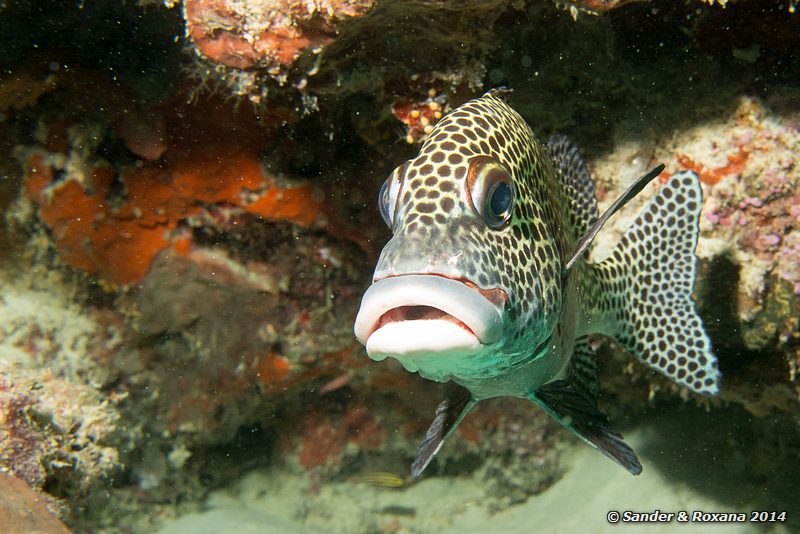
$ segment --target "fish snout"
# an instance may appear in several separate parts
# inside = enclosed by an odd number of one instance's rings
[[[470,282],[454,279],[435,274],[408,274],[384,278],[373,283],[364,294],[354,327],[356,337],[366,348],[369,356],[377,361],[390,357],[410,357],[428,355],[461,355],[477,353],[484,347],[500,340],[502,336],[504,308],[507,297],[502,289],[484,290]]]

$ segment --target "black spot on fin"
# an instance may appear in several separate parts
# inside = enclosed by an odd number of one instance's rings
[[[562,278],[566,277],[575,263],[586,251],[594,238],[607,220],[639,193],[644,187],[662,172],[665,166],[661,164],[656,167],[638,179],[628,187],[624,193],[612,204],[592,226],[586,234],[580,240],[571,258],[566,262],[562,272]]]
[[[494,88],[487,91],[482,97],[489,97],[496,98],[502,101],[507,103],[510,99],[510,95],[513,93],[513,89],[503,86]]]
[[[596,354],[594,349],[589,341],[586,335],[575,340],[569,371],[570,382],[574,384],[580,391],[584,395],[591,399],[596,398],[599,390],[597,371],[597,363]]]
[[[574,385],[564,380],[559,380],[543,385],[531,396],[531,400],[539,404],[554,418],[584,441],[618,463],[633,475],[641,474],[642,467],[635,453],[624,441],[622,436],[611,427],[607,416],[599,410],[594,399],[587,396]]]
[[[639,359],[676,382],[698,393],[714,395],[718,393],[720,376],[709,338],[696,311],[692,296],[696,273],[696,248],[698,236],[698,221],[702,206],[702,191],[697,175],[689,170],[674,174],[642,211],[621,239],[611,257],[595,267],[603,274],[601,299],[610,305],[612,316],[619,317],[613,332],[605,332],[614,337]]]
[[[411,474],[415,477],[422,473],[439,450],[444,441],[457,426],[477,401],[473,399],[471,393],[465,388],[456,384],[452,383],[449,388],[447,396],[437,407],[435,416],[423,440],[418,447],[415,459],[412,465]]]
[[[561,175],[561,180],[567,201],[570,205],[569,214],[572,225],[576,233],[575,237],[579,239],[587,233],[599,217],[595,185],[591,178],[580,151],[566,136],[558,135],[548,138],[547,149],[557,170]]]

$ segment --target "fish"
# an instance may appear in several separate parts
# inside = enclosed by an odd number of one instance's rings
[[[712,346],[692,298],[696,272],[696,249],[703,192],[697,175],[690,170],[672,174],[633,221],[607,259],[592,263],[586,255],[603,224],[665,169],[661,164],[635,181],[602,215],[598,209],[595,185],[578,148],[565,136],[555,135],[542,144],[527,123],[508,103],[510,91],[499,87],[452,110],[438,122],[415,156],[397,167],[382,184],[377,207],[393,235],[382,250],[355,319],[354,334],[372,360],[397,359],[408,372],[449,385],[417,452],[410,473],[419,476],[468,412],[481,400],[505,396],[529,399],[575,435],[635,475],[642,473],[641,461],[598,406],[597,358],[589,337],[600,334],[616,339],[639,361],[693,392],[715,396],[719,391],[720,374]]]
[[[401,488],[405,486],[407,482],[407,480],[399,475],[389,472],[380,472],[369,472],[364,474],[356,475],[350,478],[351,483],[364,484],[374,487],[383,488]]]

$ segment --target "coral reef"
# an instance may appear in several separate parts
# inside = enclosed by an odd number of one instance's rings
[[[69,285],[56,273],[44,274],[36,267],[30,273],[16,272],[12,278],[2,277],[3,296],[1,305],[0,356],[0,465],[35,490],[48,492],[50,509],[59,512],[66,508],[76,510],[95,502],[97,488],[112,479],[120,469],[119,447],[128,440],[118,434],[120,424],[119,396],[100,388],[110,380],[109,357],[120,341],[101,313],[93,313],[70,301],[71,294],[53,297],[54,289],[66,289]]]
[[[212,2],[197,0],[183,3],[186,30],[196,52],[195,75],[205,83],[223,86],[223,90],[261,105],[290,98],[306,111],[324,105],[323,95],[381,94],[380,99],[416,96],[407,89],[421,82],[445,85],[450,89],[463,90],[463,86],[477,86],[482,72],[482,59],[487,53],[492,25],[505,6],[515,4],[509,0],[471,1],[455,3],[362,0],[298,2]],[[383,70],[381,76],[372,76],[375,69]]]
[[[444,464],[441,470],[447,474],[449,465],[470,465],[470,457],[478,467],[472,477],[482,481],[486,491],[486,502],[490,510],[501,510],[524,501],[533,495],[543,492],[560,478],[563,470],[559,442],[565,438],[565,430],[543,411],[526,400],[504,398],[490,400],[470,414],[459,427],[459,436],[448,443],[448,449],[442,451],[439,463]]]
[[[778,115],[761,98],[743,97],[734,104],[724,118],[680,131],[656,141],[626,144],[611,156],[598,161],[595,168],[598,176],[622,176],[622,182],[604,181],[600,193],[613,199],[626,181],[655,161],[668,162],[662,182],[670,173],[685,169],[696,171],[704,185],[704,209],[700,220],[698,299],[718,354],[725,384],[722,398],[743,403],[754,415],[763,416],[773,409],[790,411],[800,397],[796,371],[796,356],[800,338],[798,323],[800,319],[800,263],[798,255],[798,203],[800,199],[800,178],[795,155],[800,147],[799,115],[795,112]],[[631,207],[628,215],[623,215],[604,230],[594,254],[604,256],[630,222],[637,208]],[[651,383],[650,396],[661,388],[676,389],[662,380]],[[650,374],[642,369],[625,366],[636,374]]]
[[[387,363],[370,363],[352,337],[353,315],[387,232],[373,206],[381,182],[395,165],[411,155],[442,115],[485,88],[509,85],[512,101],[542,139],[555,132],[569,134],[585,152],[604,204],[653,163],[666,162],[668,174],[689,168],[701,175],[706,200],[701,224],[698,303],[720,359],[724,380],[721,399],[699,401],[721,417],[733,406],[752,415],[752,441],[731,440],[730,448],[784,448],[779,462],[793,454],[800,386],[800,270],[799,168],[797,22],[785,4],[763,2],[577,1],[571,2],[367,0],[326,1],[143,1],[139,3],[6,3],[1,7],[0,78],[0,193],[6,223],[0,241],[0,464],[44,497],[76,531],[153,531],[159,522],[202,506],[210,490],[227,486],[256,469],[238,488],[244,493],[268,486],[277,508],[310,530],[400,532],[438,531],[477,500],[496,513],[549,488],[566,471],[561,452],[571,437],[527,402],[488,401],[470,414],[423,480],[408,480],[407,468],[443,391]],[[639,415],[657,406],[678,406],[690,396],[607,344],[602,349],[603,408],[617,421],[635,426]],[[646,194],[616,216],[599,235],[595,255],[608,251],[646,199]],[[759,453],[739,467],[764,478],[781,469],[762,469],[770,459]],[[412,501],[410,487],[426,489],[427,503]]]
[[[152,162],[116,169],[103,161],[92,162],[91,148],[87,151],[85,136],[71,128],[66,131],[68,139],[61,142],[51,139],[55,134],[48,134],[50,144],[70,145],[66,152],[33,153],[26,163],[27,195],[38,206],[42,219],[56,237],[56,244],[65,262],[114,284],[128,284],[142,281],[157,253],[169,246],[185,255],[191,248],[191,238],[186,228],[210,220],[232,225],[244,214],[252,214],[268,221],[288,220],[307,227],[324,221],[319,198],[324,198],[325,192],[306,184],[280,185],[265,173],[259,160],[258,150],[264,141],[255,124],[238,121],[235,127],[225,128],[206,115],[201,125],[186,121],[187,110],[176,108],[169,119],[174,128],[169,134],[168,146],[162,146],[162,128],[150,132],[151,137],[142,140],[134,138],[135,125],[123,129],[127,146],[135,145],[138,153],[150,154]],[[191,133],[199,131],[219,139],[231,139],[230,143],[218,142],[211,146],[204,145]],[[245,138],[234,138],[232,129]]]
[[[5,367],[0,385],[0,405],[3,415],[0,425],[3,430],[3,438],[0,442],[0,460],[16,476],[36,489],[46,489],[52,494],[63,496],[69,495],[76,505],[81,498],[87,499],[100,481],[109,479],[119,465],[117,448],[102,444],[115,432],[119,416],[109,400],[92,388],[55,378],[47,373],[20,372]],[[72,399],[68,405],[64,399]]]
[[[277,2],[238,2],[232,1],[186,0],[183,5],[187,33],[198,53],[211,62],[239,69],[264,68],[273,76],[280,76],[282,67],[290,66],[307,48],[318,54],[323,47],[334,40],[338,27],[344,19],[365,16],[374,7],[374,0],[319,1],[303,2],[293,0]]]
[[[262,230],[248,239],[262,248],[259,258],[237,258],[232,255],[238,243],[232,242],[229,249],[200,247],[185,256],[169,252],[159,256],[137,295],[137,345],[143,348],[137,369],[126,369],[136,382],[162,392],[147,402],[158,415],[152,422],[153,430],[164,435],[182,434],[193,441],[212,442],[226,439],[246,420],[264,418],[263,397],[280,396],[322,377],[339,375],[346,369],[365,365],[355,351],[348,318],[354,312],[361,280],[349,259],[360,256],[323,234],[308,233],[287,227],[250,226]],[[343,259],[335,266],[328,262],[338,257]],[[166,365],[172,372],[163,372]]]
[[[392,107],[392,114],[406,126],[406,143],[411,144],[423,141],[432,130],[436,122],[450,109],[444,94],[437,94],[436,89],[430,89],[425,100],[414,102],[404,100],[396,101]]]

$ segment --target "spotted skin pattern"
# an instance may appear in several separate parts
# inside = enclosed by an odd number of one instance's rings
[[[597,206],[595,185],[583,160],[579,150],[564,135],[557,135],[548,139],[547,148],[549,154],[561,175],[562,186],[566,193],[566,200],[571,205],[568,211],[573,229],[581,236],[588,232],[592,225],[599,217],[599,211]]]
[[[719,371],[707,337],[692,301],[699,216],[702,200],[698,177],[690,172],[676,173],[656,194],[621,239],[609,259],[595,265],[580,257],[570,270],[561,269],[599,218],[594,185],[579,152],[565,137],[553,137],[543,146],[522,118],[503,100],[504,91],[492,91],[453,110],[438,123],[416,157],[399,166],[386,180],[379,204],[394,235],[382,251],[374,276],[375,283],[393,275],[439,275],[505,294],[500,339],[461,354],[422,353],[411,364],[400,359],[404,366],[434,380],[453,382],[417,452],[411,474],[419,476],[468,411],[481,399],[500,396],[529,398],[580,438],[637,476],[643,470],[640,461],[596,404],[598,388],[595,356],[587,336],[596,332],[617,338],[641,361],[693,391],[705,394],[718,393]]]
[[[471,282],[484,289],[500,288],[508,295],[502,341],[491,349],[496,357],[469,377],[448,376],[471,390],[477,399],[497,395],[532,395],[537,387],[566,373],[576,340],[599,332],[616,338],[644,363],[697,393],[716,394],[719,375],[709,342],[691,298],[695,274],[695,256],[701,196],[698,178],[691,172],[676,173],[659,191],[629,229],[609,259],[597,265],[580,260],[566,279],[562,279],[562,264],[568,260],[578,240],[598,217],[594,186],[578,151],[564,138],[557,137],[542,145],[522,118],[503,100],[501,92],[492,91],[451,111],[437,125],[416,156],[396,169],[387,180],[398,185],[396,201],[390,208],[393,237],[383,250],[373,279],[403,274],[436,274]],[[471,205],[468,189],[470,162],[485,156],[501,165],[512,178],[517,194],[508,225],[491,229]],[[545,346],[552,363],[520,391],[519,380],[505,389],[500,378],[513,373],[531,359],[532,349]],[[485,377],[497,378],[488,392],[475,386],[475,380]],[[583,342],[579,340],[579,352],[584,355]]]
[[[597,376],[597,366],[596,353],[587,336],[576,339],[573,349],[573,353],[570,363],[570,371],[569,375],[580,391],[581,391],[588,397],[593,399],[597,397],[599,390],[599,386]]]
[[[403,180],[394,214],[394,237],[383,250],[374,276],[376,280],[398,273],[433,273],[470,280],[482,288],[502,288],[509,297],[507,336],[498,350],[507,355],[506,366],[511,367],[552,334],[560,315],[562,300],[560,284],[550,283],[559,276],[563,256],[574,247],[575,231],[559,222],[569,217],[552,162],[527,125],[504,101],[492,94],[466,103],[443,118],[421,148],[419,155],[397,168],[390,178]],[[501,163],[510,174],[517,188],[517,197],[510,224],[501,230],[490,229],[470,205],[464,191],[470,160],[479,156],[488,156]]]
[[[589,300],[600,304],[593,308],[594,323],[606,326],[606,333],[617,339],[642,361],[682,385],[696,392],[711,395],[718,393],[719,372],[715,355],[711,351],[711,343],[695,310],[691,295],[696,272],[694,251],[697,243],[698,220],[702,205],[702,193],[697,176],[691,172],[681,172],[673,176],[649,203],[625,234],[609,259],[594,267],[594,290]]]

